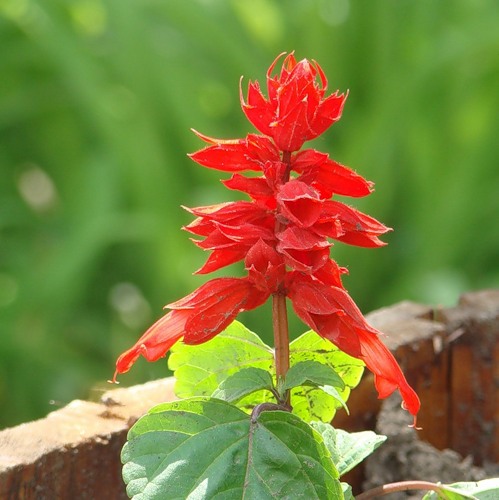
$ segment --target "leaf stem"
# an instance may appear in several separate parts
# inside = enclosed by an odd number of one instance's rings
[[[423,481],[415,481],[406,481],[391,483],[376,487],[360,494],[356,496],[356,500],[367,500],[390,494],[398,491],[417,490],[434,491],[443,497],[445,490],[439,484]]]
[[[282,405],[268,402],[262,403],[255,406],[252,411],[251,416],[251,422],[254,423],[257,421],[260,414],[266,411],[274,411],[278,410],[285,411],[290,411],[290,409]]]

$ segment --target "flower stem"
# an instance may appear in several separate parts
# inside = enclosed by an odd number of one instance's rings
[[[273,303],[272,307],[275,356],[276,379],[278,389],[281,382],[285,377],[289,368],[289,335],[286,302],[286,295],[282,290],[278,290],[273,296]],[[291,168],[291,152],[287,151],[283,151],[282,160],[286,165],[286,169],[281,180],[283,184],[289,181]],[[286,391],[279,403],[284,405],[290,407],[290,400],[289,391]],[[276,221],[276,234],[283,229],[283,223],[280,221]]]
[[[276,375],[278,384],[280,380],[284,378],[289,368],[289,345],[288,322],[286,304],[286,295],[279,293],[275,293],[273,296],[273,303],[272,307],[273,313],[273,328],[274,336],[275,358]],[[289,396],[288,394],[282,403],[289,404]]]

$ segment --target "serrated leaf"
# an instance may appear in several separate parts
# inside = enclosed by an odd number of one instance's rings
[[[169,366],[174,372],[176,378],[175,393],[180,398],[196,396],[210,396],[218,387],[221,382],[242,368],[254,367],[269,371],[275,377],[273,350],[261,341],[257,335],[247,329],[240,323],[235,321],[223,332],[208,342],[201,345],[188,346],[180,342],[173,347],[169,360]],[[328,395],[320,388],[302,386],[291,389],[291,399],[294,413],[307,422],[318,420],[330,422],[340,406],[346,407],[345,403],[350,393],[350,389],[358,383],[363,370],[363,363],[338,350],[332,343],[323,339],[310,330],[290,344],[290,356],[291,366],[303,361],[315,361],[326,365],[335,370],[345,384],[344,389],[339,389],[336,394],[332,385]],[[265,402],[275,402],[274,395],[265,389],[246,395],[239,400],[237,406],[249,412],[255,405]]]
[[[371,454],[386,440],[386,436],[379,435],[371,431],[366,431],[350,433],[340,429],[336,429],[330,425],[322,422],[312,422],[312,427],[318,431],[322,436],[325,444],[328,448],[332,458],[340,475],[341,476],[351,470]]]
[[[251,368],[245,368],[237,372],[225,379],[213,393],[211,397],[220,399],[229,402],[234,402],[239,400],[244,397],[257,391],[273,389],[273,382],[271,374],[267,371],[259,368],[249,367]]]
[[[492,478],[474,482],[459,482],[448,485],[439,485],[444,489],[444,493],[449,500],[473,499],[484,500],[496,500],[499,496],[499,478]],[[439,497],[435,491],[426,493],[422,500],[437,500]]]
[[[338,389],[337,394],[326,393],[321,389],[306,387],[295,388],[291,392],[291,398],[294,412],[303,419],[308,422],[317,420],[329,423],[333,418],[337,409],[341,406],[345,407],[351,390],[358,384],[362,375],[364,368],[363,362],[344,353],[331,343],[312,331],[308,331],[290,343],[290,360],[291,366],[304,361],[315,361],[326,365],[334,370],[341,378],[346,386],[342,389]]]
[[[206,398],[194,398],[159,405],[138,421],[129,432],[129,439],[122,451],[123,471],[128,495],[135,500],[156,499],[175,500],[208,498],[222,500],[247,498],[270,499],[281,498],[342,499],[343,495],[337,472],[319,433],[291,413],[279,411],[265,411],[253,419],[237,408],[223,401]]]
[[[169,368],[173,371],[176,379],[175,388],[175,393],[180,399],[195,396],[209,396],[216,390],[221,382],[242,368],[247,367],[253,367],[271,371],[273,366],[273,350],[268,346],[256,335],[239,322],[234,321],[228,328],[204,344],[192,346],[179,342],[172,347],[168,363]]]
[[[345,385],[343,381],[332,367],[316,360],[308,360],[293,364],[289,369],[286,375],[282,388],[283,391],[290,389],[297,386],[308,386],[317,387],[327,385],[344,389]]]

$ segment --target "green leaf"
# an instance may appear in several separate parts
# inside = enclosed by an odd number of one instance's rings
[[[343,399],[336,387],[332,386],[322,386],[321,389],[327,394],[331,396],[337,401],[338,401],[345,410],[348,415],[349,411],[345,401]],[[328,422],[330,421],[329,419]]]
[[[291,413],[279,411],[264,411],[253,419],[237,408],[223,401],[206,398],[193,398],[160,405],[154,408],[134,425],[129,433],[129,440],[122,450],[123,473],[128,495],[136,500],[166,499],[171,500],[207,498],[221,500],[248,498],[267,499],[283,498],[342,499],[343,495],[337,472],[320,434]]]
[[[307,360],[292,365],[288,371],[282,388],[283,391],[290,389],[297,386],[309,386],[318,387],[328,385],[345,389],[345,384],[343,381],[332,367],[315,360]]]
[[[483,500],[494,500],[499,498],[499,478],[491,478],[476,482],[460,482],[448,485],[440,485],[444,490],[444,494],[448,500],[474,499]],[[435,491],[426,493],[422,500],[437,500],[439,497]]]
[[[308,422],[319,420],[325,422],[330,422],[340,406],[346,407],[346,402],[352,389],[358,384],[362,375],[364,368],[363,362],[344,353],[331,343],[312,331],[308,331],[290,344],[290,360],[291,366],[307,361],[314,361],[325,365],[334,370],[341,378],[345,384],[344,388],[335,391],[333,384],[323,389],[312,387],[299,387],[292,389],[291,396],[293,412]]]
[[[348,483],[342,482],[341,481],[341,485],[344,497],[344,500],[355,500],[352,492],[352,488]]]
[[[212,395],[223,381],[243,368],[253,367],[268,371],[275,377],[273,350],[260,340],[258,336],[244,327],[241,323],[235,321],[224,331],[208,342],[200,345],[188,346],[179,341],[173,348],[169,360],[169,366],[174,372],[176,378],[175,393],[180,398]],[[338,408],[342,406],[346,409],[346,401],[352,388],[359,382],[363,369],[363,363],[338,350],[332,343],[309,331],[291,343],[290,348],[291,369],[300,362],[310,362],[319,363],[335,371],[345,383],[343,388],[332,385],[325,385],[321,388],[312,386],[299,386],[291,389],[291,399],[293,407],[293,413],[308,422],[316,420],[330,422]],[[249,412],[258,404],[275,400],[273,394],[267,390],[261,390],[245,395],[237,402],[237,406]]]
[[[272,377],[268,371],[258,368],[251,367],[245,368],[237,372],[225,379],[213,393],[211,397],[220,399],[229,402],[234,402],[244,397],[257,391],[265,390],[269,391],[274,388]]]
[[[340,475],[340,477],[352,469],[371,454],[386,440],[386,436],[379,435],[371,431],[366,431],[353,433],[349,433],[340,429],[336,429],[330,425],[322,422],[312,422],[312,427],[318,431],[322,436],[325,444],[328,448],[334,463]]]
[[[273,350],[263,342],[257,335],[246,328],[239,322],[235,321],[226,329],[208,342],[200,345],[190,346],[178,341],[172,348],[168,363],[169,368],[173,371],[176,378],[175,393],[180,399],[195,396],[209,396],[217,389],[221,382],[242,368],[253,367],[271,371],[273,366]]]

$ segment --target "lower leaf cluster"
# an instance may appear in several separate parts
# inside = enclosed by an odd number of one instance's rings
[[[335,499],[352,498],[349,486],[340,482],[340,477],[371,453],[386,439],[371,432],[351,434],[335,429],[328,423],[338,407],[345,406],[350,390],[359,382],[363,367],[359,361],[349,357],[310,331],[290,344],[291,367],[285,379],[277,381],[273,369],[273,352],[256,335],[236,322],[223,333],[201,346],[186,346],[180,343],[174,349],[169,361],[177,379],[177,395],[186,399],[160,405],[152,409],[133,426],[122,452],[123,472],[128,495],[136,500],[155,499],[218,499]],[[285,402],[290,391],[293,408]]]

